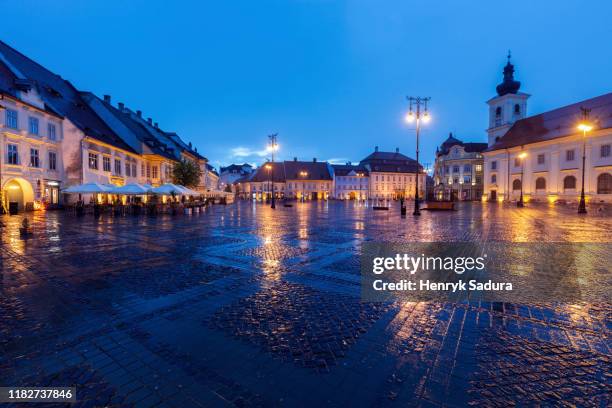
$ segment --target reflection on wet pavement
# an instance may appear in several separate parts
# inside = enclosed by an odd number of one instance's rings
[[[0,376],[4,385],[40,386],[77,384],[78,406],[261,406],[265,405],[440,406],[564,403],[575,405],[607,405],[610,392],[610,305],[472,303],[468,304],[414,303],[374,304],[359,302],[359,250],[362,242],[460,241],[565,242],[612,242],[612,218],[605,212],[579,217],[574,210],[544,205],[518,209],[495,204],[464,204],[454,213],[424,213],[420,220],[399,218],[399,210],[378,213],[346,202],[312,203],[272,209],[263,205],[243,202],[209,208],[205,214],[186,216],[78,218],[59,212],[29,214],[35,237],[26,241],[19,238],[20,216],[3,217],[0,280]]]

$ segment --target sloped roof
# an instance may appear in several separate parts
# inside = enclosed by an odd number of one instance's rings
[[[250,169],[252,168],[252,166],[246,163],[242,164],[232,164],[228,166],[224,167],[220,167],[220,170],[223,174],[223,172],[232,171],[245,172],[244,168],[246,167]]]
[[[370,172],[397,172],[416,173],[418,168],[421,172],[424,168],[416,162],[417,161],[398,152],[385,152],[375,151],[360,162],[360,165],[365,166]]]
[[[285,174],[285,168],[283,162],[266,162],[261,166],[256,169],[249,181],[256,182],[266,182],[272,179],[276,182],[282,182],[286,181]],[[271,165],[270,169],[267,168]]]
[[[566,106],[516,121],[504,136],[500,138],[497,142],[485,151],[491,151],[556,139],[578,133],[577,125],[582,119],[581,107],[591,109],[589,119],[594,125],[594,129],[604,129],[612,127],[612,92]]]
[[[110,129],[81,98],[78,91],[69,81],[65,80],[6,44],[0,40],[0,66],[4,66],[0,73],[1,78],[0,83],[6,93],[16,96],[19,86],[27,82],[36,88],[44,102],[47,109],[67,118],[87,136],[130,152],[135,151]],[[11,78],[6,78],[7,71],[11,72]]]
[[[348,175],[351,171],[355,171],[357,173],[363,173],[368,176],[369,172],[368,170],[365,166],[359,165],[345,164],[347,165],[332,165],[333,170],[335,176],[344,176]]]
[[[287,180],[294,180],[298,179],[303,180],[332,180],[333,178],[330,167],[327,162],[311,161],[292,161],[284,161],[285,173]],[[301,175],[302,172],[307,172],[306,176]]]
[[[293,161],[275,162],[274,163],[268,162],[257,168],[250,179],[250,181],[257,182],[268,182],[272,176],[275,182],[284,182],[288,180],[332,180],[333,178],[330,167],[327,162],[317,162],[297,161]],[[266,166],[272,166],[270,170]],[[307,174],[302,175],[303,171]]]
[[[445,155],[449,152],[452,147],[457,145],[463,147],[466,152],[482,152],[486,149],[488,145],[487,143],[471,142],[467,142],[465,143],[460,140],[456,138],[450,133],[448,138],[444,141],[436,151],[436,155]]]
[[[213,166],[208,163],[206,163],[206,166],[207,170],[218,176],[219,175]]]
[[[133,120],[132,119],[129,111],[122,111],[115,107],[110,103],[99,98],[91,92],[80,92],[81,95],[85,101],[89,101],[95,99],[111,114],[125,126],[140,142],[145,144],[150,149],[151,153],[174,160],[176,160],[175,152],[173,148],[166,145],[160,142],[149,134],[143,125]]]

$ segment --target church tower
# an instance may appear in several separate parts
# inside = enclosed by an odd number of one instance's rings
[[[511,55],[509,51],[507,63],[503,71],[503,82],[496,87],[497,96],[487,101],[489,108],[489,126],[487,130],[488,136],[488,146],[491,146],[504,135],[517,120],[526,117],[527,101],[530,95],[519,91],[521,83],[514,80],[514,66],[510,63]]]

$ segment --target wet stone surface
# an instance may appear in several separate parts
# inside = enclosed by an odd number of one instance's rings
[[[272,209],[262,205],[243,202],[209,208],[204,214],[185,216],[79,218],[60,212],[28,214],[35,237],[24,242],[17,232],[23,216],[3,217],[0,258],[0,378],[3,386],[77,385],[78,406],[197,407],[236,406],[485,406],[532,405],[609,406],[612,380],[610,359],[612,310],[609,304],[409,303],[376,304],[360,302],[359,250],[363,242],[465,241],[548,242],[612,242],[612,215],[609,208],[578,217],[574,208],[529,205],[525,208],[477,203],[463,204],[453,213],[424,213],[420,219],[400,218],[398,207],[382,213],[348,202],[310,203]]]
[[[388,308],[384,305],[361,303],[357,298],[339,294],[333,295],[296,284],[281,282],[272,285],[249,297],[240,300],[217,311],[208,324],[239,338],[243,338],[278,356],[284,361],[291,361],[300,366],[314,369],[320,372],[326,372],[343,358],[351,347]]]

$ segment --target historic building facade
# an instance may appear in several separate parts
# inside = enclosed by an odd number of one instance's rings
[[[332,165],[334,174],[333,193],[333,198],[343,200],[367,200],[369,196],[369,173],[365,166],[357,165],[353,165],[350,163],[343,165]]]
[[[423,170],[423,167],[414,160],[400,153],[398,148],[393,152],[380,152],[377,145],[374,152],[362,160],[359,165],[366,169],[369,175],[368,199],[373,200],[384,200],[404,198],[414,198],[416,193],[416,178],[419,177],[419,197],[424,199],[426,186],[426,174]]]
[[[64,169],[61,151],[63,136],[63,117],[45,106],[34,84],[25,80],[13,87],[9,86],[0,91],[0,179],[1,191],[0,200],[3,211],[18,211],[43,206],[54,206],[60,203],[59,192],[64,176]]]
[[[504,81],[497,88],[497,96],[488,101],[490,113],[488,148],[485,152],[484,197],[490,201],[518,201],[522,190],[525,201],[577,201],[580,195],[582,179],[584,154],[584,182],[587,201],[596,202],[612,202],[612,93],[603,95],[530,117],[525,117],[528,95],[518,92],[520,85],[513,77],[514,68],[509,60],[504,70]],[[582,109],[589,110],[587,121],[593,129],[585,134],[577,128],[585,120]]]
[[[172,167],[177,161],[185,159],[195,162],[200,168],[202,175],[200,184],[196,189],[203,192],[217,188],[217,177],[207,166],[207,160],[175,133],[163,131],[149,118],[145,121],[140,111],[131,111],[120,103],[116,106],[111,105],[109,95],[102,100],[88,92],[80,92],[69,82],[0,41],[0,135],[2,139],[0,167],[1,202],[3,212],[13,205],[20,210],[62,203],[61,189],[73,185],[93,182],[105,184],[147,183],[155,186],[171,180]]]
[[[219,186],[220,190],[225,190],[229,185],[232,191],[236,192],[237,181],[251,174],[253,170],[252,166],[246,163],[242,164],[234,164],[224,167],[220,167]]]
[[[293,161],[273,162],[266,162],[247,177],[240,179],[236,181],[239,197],[258,200],[268,200],[274,192],[275,198],[283,198],[303,200],[327,200],[331,196],[333,185],[333,168],[326,162],[320,162],[315,159],[311,161],[298,161],[295,157]]]
[[[482,153],[487,147],[487,143],[465,143],[457,139],[450,134],[437,150],[434,168],[434,200],[481,200],[483,192],[484,160]]]

